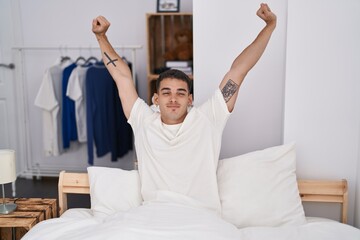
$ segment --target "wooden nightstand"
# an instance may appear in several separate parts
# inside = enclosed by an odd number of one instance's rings
[[[0,215],[0,240],[21,239],[25,234],[28,231],[39,222],[48,219],[53,218],[58,216],[57,203],[56,199],[30,198],[15,198],[13,199],[6,199],[6,202],[13,202],[17,204],[17,209],[13,212],[9,214],[5,215]]]

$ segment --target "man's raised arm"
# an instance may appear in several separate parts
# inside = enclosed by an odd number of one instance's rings
[[[258,11],[257,10],[257,15],[266,22],[266,26],[260,32],[257,37],[248,47],[243,50],[240,54],[234,61],[230,69],[226,74],[221,82],[219,87],[227,104],[229,112],[233,110],[237,97],[240,85],[251,68],[255,65],[262,55],[268,43],[272,33],[276,26],[276,15],[273,13],[271,11],[267,4],[262,3]]]
[[[92,25],[92,30],[96,37],[100,47],[102,54],[102,58],[105,65],[116,83],[125,116],[129,118],[131,110],[138,96],[132,79],[132,75],[130,70],[128,66],[122,59],[115,51],[110,43],[107,38],[106,33],[110,25],[106,18],[101,15],[93,20]]]

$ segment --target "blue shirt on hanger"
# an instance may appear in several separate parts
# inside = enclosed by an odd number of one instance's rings
[[[132,147],[132,130],[123,112],[116,85],[113,79],[106,68],[103,63],[98,63],[88,69],[86,77],[86,101],[87,107],[86,111],[87,119],[87,127],[88,163],[92,165],[94,157],[94,144],[96,148],[96,153],[98,157],[101,157],[110,152],[111,152],[111,160],[116,161],[118,157],[121,157],[127,153]]]
[[[72,71],[77,65],[73,63],[67,67],[63,70],[62,89],[62,102],[63,100],[62,109],[62,130],[63,144],[63,148],[66,149],[70,147],[70,141],[75,141],[78,139],[77,134],[76,122],[75,109],[75,102],[72,100],[67,96],[66,95],[68,82],[70,75]]]

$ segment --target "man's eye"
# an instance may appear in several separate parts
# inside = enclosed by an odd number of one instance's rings
[[[169,95],[169,92],[163,92],[163,95]]]

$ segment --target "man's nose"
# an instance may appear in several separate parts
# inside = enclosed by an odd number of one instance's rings
[[[170,100],[172,102],[176,102],[176,95],[174,94],[172,94]]]

